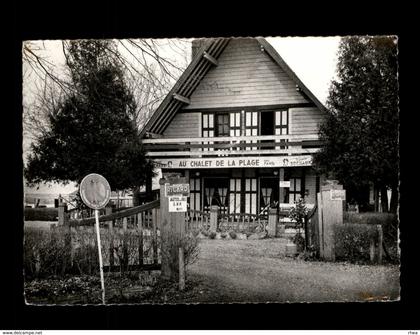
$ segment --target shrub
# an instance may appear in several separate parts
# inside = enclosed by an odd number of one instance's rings
[[[221,234],[221,238],[226,238],[228,234],[226,232],[222,232]]]
[[[229,234],[231,238],[232,239],[236,239],[237,235],[234,231],[230,231]]]
[[[214,232],[210,232],[208,236],[210,239],[215,239],[216,235],[216,233]]]
[[[299,233],[297,233],[293,236],[292,241],[293,243],[297,245],[297,250],[299,251],[303,251],[305,248],[305,238]]]
[[[27,221],[57,221],[58,219],[58,208],[25,208],[24,211],[24,219]]]
[[[372,238],[377,244],[378,236],[376,226],[365,224],[343,224],[343,225],[334,225],[335,245],[335,250],[336,260],[341,261],[347,261],[359,263],[365,263],[370,261],[370,244]]]

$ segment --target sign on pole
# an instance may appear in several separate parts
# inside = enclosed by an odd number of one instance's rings
[[[169,212],[186,212],[187,210],[187,197],[181,196],[175,196],[171,197],[168,197],[169,205]]]
[[[186,183],[184,184],[172,184],[166,183],[165,186],[165,195],[166,197],[175,196],[182,196],[186,197],[190,196],[190,185]]]
[[[330,192],[330,200],[346,200],[346,192],[345,190],[341,190],[331,189]]]
[[[80,193],[82,200],[86,206],[95,210],[95,222],[98,246],[99,263],[101,283],[102,299],[103,304],[105,304],[105,290],[103,270],[103,263],[102,258],[100,237],[99,214],[99,209],[104,208],[108,203],[110,199],[111,191],[110,185],[106,179],[102,176],[98,174],[93,173],[84,177],[80,185]]]

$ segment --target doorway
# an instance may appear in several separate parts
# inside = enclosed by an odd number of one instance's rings
[[[260,113],[260,134],[263,135],[274,135],[274,112],[270,111],[265,111]],[[276,148],[274,146],[266,145],[265,145],[261,147],[262,150],[267,149],[267,150]],[[262,140],[261,143],[274,143],[274,140]]]

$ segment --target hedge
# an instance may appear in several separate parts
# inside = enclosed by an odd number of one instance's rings
[[[378,238],[378,230],[376,225],[362,224],[342,224],[334,226],[335,242],[335,256],[337,261],[347,261],[361,263],[365,263],[370,262],[370,245],[372,238],[377,244]]]
[[[24,219],[27,221],[57,221],[58,219],[58,208],[25,208],[24,211]]]
[[[391,213],[383,213],[371,212],[363,213],[345,212],[343,220],[345,227],[337,228],[336,234],[336,259],[338,254],[338,259],[343,256],[348,258],[349,261],[356,261],[363,262],[369,259],[369,252],[370,238],[377,230],[375,225],[381,225],[383,233],[384,261],[395,263],[399,263],[398,242],[398,220],[396,215]],[[375,243],[377,243],[377,236],[373,236],[375,239]],[[362,235],[366,236],[361,240]]]

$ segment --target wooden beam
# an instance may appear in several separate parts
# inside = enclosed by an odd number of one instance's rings
[[[309,149],[289,149],[267,150],[224,150],[202,151],[167,151],[147,152],[145,156],[152,157],[166,157],[187,156],[191,157],[196,156],[226,156],[261,155],[261,154],[268,155],[284,155],[284,158],[287,159],[287,155],[304,154],[310,154],[318,152],[321,149],[315,148]]]
[[[214,65],[216,66],[218,65],[218,61],[212,56],[206,52],[204,52],[203,57]]]
[[[178,94],[174,93],[173,96],[173,98],[181,102],[188,104],[190,104],[190,99],[187,98]]]
[[[313,141],[319,140],[319,136],[316,134],[308,134],[306,135],[272,135],[250,136],[235,136],[211,137],[177,138],[173,138],[149,139],[145,139],[142,141],[144,144],[173,143],[186,143],[199,142],[197,143],[206,142],[221,142],[240,141],[273,140],[278,140],[301,141]]]

